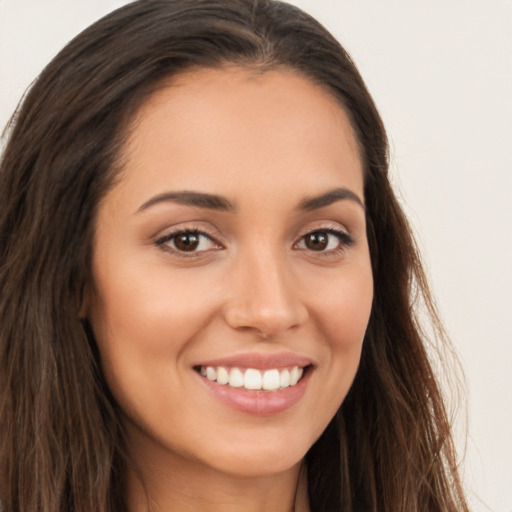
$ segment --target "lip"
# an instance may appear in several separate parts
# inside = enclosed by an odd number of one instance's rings
[[[312,365],[313,361],[309,358],[300,355],[289,353],[264,354],[259,353],[244,354],[234,355],[222,358],[205,361],[201,361],[193,366],[197,367],[206,366],[218,367],[216,366],[231,367],[235,367],[241,369],[253,368],[262,370],[273,369],[275,368],[280,369],[296,366],[303,368]]]
[[[195,368],[202,366],[214,366],[235,367],[240,369],[253,368],[263,370],[277,368],[277,369],[298,366],[305,369],[304,374],[297,384],[281,390],[270,391],[258,390],[249,390],[242,388],[235,388],[228,385],[222,385],[209,380],[196,371],[197,377],[212,395],[218,400],[229,407],[241,412],[257,416],[267,416],[282,413],[300,401],[306,392],[308,383],[313,371],[313,365],[310,358],[282,352],[281,354],[251,354],[235,355],[224,358],[204,361],[195,366]]]

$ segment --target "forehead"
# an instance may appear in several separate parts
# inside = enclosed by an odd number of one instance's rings
[[[263,71],[233,67],[221,69],[199,69],[180,74],[150,97],[141,107],[132,121],[123,154],[124,167],[120,182],[130,182],[138,192],[149,194],[161,192],[162,187],[189,189],[205,187],[211,191],[228,195],[238,187],[261,183],[277,190],[279,176],[285,181],[303,182],[320,190],[338,185],[332,182],[341,179],[349,179],[353,188],[362,195],[362,166],[356,139],[347,115],[340,103],[327,89],[290,70],[280,69]]]

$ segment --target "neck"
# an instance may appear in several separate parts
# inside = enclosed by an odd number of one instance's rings
[[[270,510],[274,512],[293,512],[301,464],[299,463],[287,470],[276,474],[266,475],[241,476],[224,473],[200,464],[174,456],[172,460],[164,461],[151,457],[137,458],[137,470],[128,468],[127,474],[128,512],[197,512],[207,510],[211,512],[266,512]]]

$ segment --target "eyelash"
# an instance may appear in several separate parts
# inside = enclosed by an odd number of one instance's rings
[[[301,236],[300,240],[295,245],[306,243],[306,237],[314,235],[331,235],[337,238],[337,247],[326,251],[324,250],[316,251],[312,249],[309,249],[312,253],[316,253],[321,257],[326,257],[338,255],[354,244],[355,240],[349,233],[338,228],[330,227],[322,227],[309,231]],[[306,246],[303,250],[308,250]]]
[[[171,232],[157,239],[154,243],[165,250],[169,250],[178,255],[184,257],[198,257],[201,253],[210,251],[207,249],[196,251],[197,247],[190,251],[182,250],[178,249],[175,245],[177,238],[181,235],[193,236],[199,239],[198,243],[201,243],[200,238],[206,238],[219,249],[224,247],[218,242],[214,236],[202,230],[191,227],[192,228],[181,228]],[[306,244],[306,237],[314,235],[331,235],[337,238],[338,246],[327,251],[323,250],[316,251],[307,247],[301,247],[300,250],[304,250],[312,253],[316,253],[321,257],[336,256],[354,244],[355,240],[351,235],[341,229],[330,227],[323,227],[309,231],[300,237],[299,241],[294,244],[294,248],[300,244]],[[168,245],[171,241],[175,247]]]
[[[175,245],[176,239],[181,235],[193,236],[209,240],[212,244],[217,245],[220,249],[223,246],[218,242],[214,236],[201,229],[191,227],[186,229],[181,228],[171,232],[159,238],[155,242],[157,246],[159,246],[176,254],[183,257],[196,257],[201,253],[209,250],[198,251],[194,250],[188,251],[178,249]],[[168,244],[172,241],[174,247]]]

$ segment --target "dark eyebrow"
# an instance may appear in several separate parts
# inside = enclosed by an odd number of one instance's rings
[[[179,204],[214,210],[227,211],[235,211],[235,206],[227,198],[217,195],[191,191],[178,191],[176,192],[167,192],[154,196],[139,207],[138,212],[145,210],[154,205],[163,202],[174,202]]]
[[[338,201],[345,200],[349,200],[354,202],[361,206],[364,210],[364,205],[361,199],[355,193],[348,189],[341,187],[329,191],[318,196],[305,198],[299,205],[297,209],[302,210],[309,211],[328,206]]]

